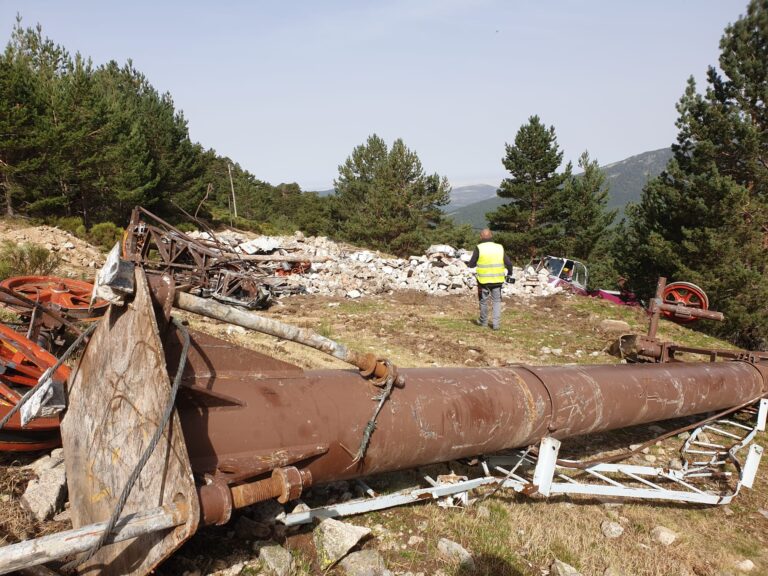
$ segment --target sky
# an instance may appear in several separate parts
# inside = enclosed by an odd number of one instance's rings
[[[522,0],[258,1],[164,1],[0,0],[0,29],[7,43],[18,12],[28,27],[40,23],[46,36],[69,50],[91,58],[95,64],[132,61],[159,92],[169,92],[187,120],[192,140],[229,157],[260,179],[273,183],[298,182],[305,191],[331,188],[341,163],[374,132],[391,144],[398,137],[419,156],[426,172],[446,176],[453,186],[483,183],[497,185],[506,175],[501,160],[520,126],[533,114],[554,127],[565,161],[576,161],[585,149],[603,165],[640,153],[669,146],[676,139],[675,106],[692,74],[702,90],[708,65],[717,65],[722,30],[746,11],[747,0],[572,0],[526,1]]]

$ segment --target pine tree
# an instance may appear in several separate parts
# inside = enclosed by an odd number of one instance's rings
[[[560,221],[562,228],[562,239],[560,243],[560,251],[563,255],[587,261],[591,267],[592,259],[598,259],[601,255],[596,250],[616,217],[617,210],[607,211],[608,189],[605,176],[601,170],[597,160],[591,160],[588,151],[584,151],[578,161],[578,166],[584,171],[581,175],[568,177],[560,193],[562,197],[563,214]]]
[[[764,349],[768,346],[768,257],[768,108],[768,0],[752,0],[746,14],[726,29],[721,41],[720,72],[712,67],[708,71],[706,92],[699,94],[692,78],[678,104],[678,137],[673,149],[674,157],[661,175],[646,186],[640,204],[629,209],[630,224],[620,260],[637,287],[649,295],[658,275],[663,275],[673,280],[686,280],[700,285],[708,294],[711,307],[726,314],[725,324],[705,323],[700,325],[743,346]]]
[[[501,161],[512,176],[503,181],[497,193],[501,198],[506,198],[511,200],[486,216],[492,229],[502,233],[498,236],[510,253],[531,258],[556,248],[563,231],[559,226],[564,208],[561,204],[563,198],[559,191],[560,187],[570,176],[570,163],[563,174],[555,173],[562,162],[563,152],[559,150],[553,125],[546,129],[537,116],[531,116],[527,124],[520,127],[516,135],[514,145],[506,144],[506,155]]]
[[[338,223],[340,235],[346,240],[404,255],[416,253],[426,248],[434,237],[434,231],[448,225],[440,207],[448,203],[450,188],[447,179],[436,174],[427,176],[416,153],[407,148],[401,139],[396,140],[389,150],[383,139],[374,134],[367,139],[366,143],[355,148],[343,165],[339,166],[339,178],[334,182],[335,190],[333,218]]]

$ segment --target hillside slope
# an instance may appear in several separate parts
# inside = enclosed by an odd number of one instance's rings
[[[639,201],[643,188],[648,180],[653,178],[662,172],[672,155],[670,148],[658,149],[633,156],[621,161],[606,165],[601,168],[605,174],[609,187],[608,209],[619,208],[621,217],[624,208],[628,203]],[[497,196],[489,196],[477,202],[462,205],[451,203],[445,211],[458,223],[462,224],[467,223],[478,229],[485,227],[487,223],[485,215],[508,201]]]

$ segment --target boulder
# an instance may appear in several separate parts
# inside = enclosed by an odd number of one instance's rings
[[[550,567],[550,576],[582,576],[582,574],[575,568],[557,559],[555,559]]]
[[[387,569],[383,559],[379,552],[375,550],[365,550],[354,552],[345,557],[341,560],[340,565],[348,576],[392,576],[392,572]]]
[[[459,544],[446,538],[441,538],[437,545],[440,555],[449,560],[457,561],[463,569],[471,571],[475,569],[475,563],[471,553]]]
[[[331,566],[343,557],[363,539],[372,533],[370,529],[345,523],[330,518],[322,521],[315,529],[313,535],[319,563],[323,571]]]
[[[657,526],[652,529],[651,534],[653,540],[664,546],[668,546],[672,544],[677,538],[677,534],[673,531],[663,526]]]
[[[294,561],[290,552],[281,546],[274,544],[264,546],[259,549],[259,557],[262,567],[267,574],[278,576],[289,576],[295,572]]]

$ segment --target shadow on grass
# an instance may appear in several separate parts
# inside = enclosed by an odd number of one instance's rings
[[[463,565],[458,568],[453,576],[525,576],[525,573],[514,567],[506,560],[498,556],[490,554],[482,554],[474,558],[474,567]]]

